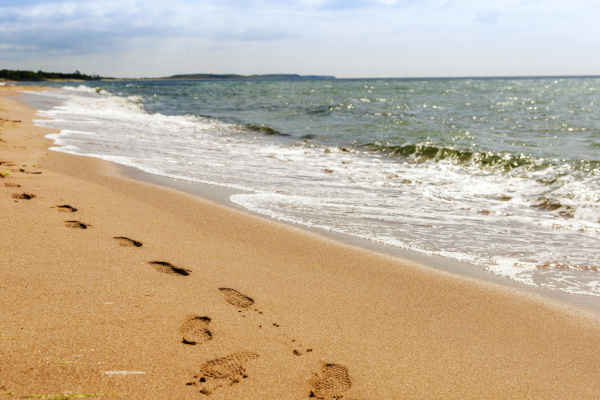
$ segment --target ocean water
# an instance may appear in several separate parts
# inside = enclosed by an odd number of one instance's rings
[[[233,195],[230,200],[244,208],[280,220],[340,232],[420,252],[462,260],[493,273],[522,283],[600,297],[600,78],[533,78],[521,79],[340,80],[324,81],[199,81],[95,82],[84,84],[54,84],[63,90],[30,94],[45,108],[39,114],[52,119],[35,121],[37,125],[61,130],[52,136],[56,151],[102,158],[163,176],[241,189],[251,193]]]

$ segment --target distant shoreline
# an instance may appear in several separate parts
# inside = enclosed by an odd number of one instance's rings
[[[133,80],[137,81],[170,80],[333,80],[337,78],[333,76],[318,75],[280,74],[249,75],[229,74],[208,74],[204,73],[196,74],[179,74],[168,77],[138,78],[120,78],[104,77],[97,75],[88,75],[82,74],[78,71],[72,74],[67,74],[41,71],[36,72],[32,71],[14,70],[0,70],[0,81],[5,82],[55,82],[74,81],[78,82],[95,81],[126,81]]]

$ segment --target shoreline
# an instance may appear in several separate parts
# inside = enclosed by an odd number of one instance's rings
[[[40,121],[39,125],[74,131],[70,134],[50,137],[62,144],[77,143],[81,150],[65,148],[55,150],[94,155],[155,173],[178,178],[222,183],[226,186],[258,191],[255,195],[230,197],[235,203],[269,217],[341,231],[429,255],[437,254],[472,264],[453,263],[458,271],[481,269],[530,285],[598,296],[597,275],[594,265],[598,264],[597,241],[592,211],[587,212],[588,203],[573,203],[569,197],[583,199],[589,179],[578,173],[578,152],[562,154],[574,173],[554,183],[555,167],[541,166],[542,171],[530,176],[528,163],[538,158],[530,156],[513,173],[508,158],[500,163],[508,169],[497,175],[483,163],[446,161],[446,150],[437,150],[435,145],[404,156],[419,159],[422,151],[437,153],[443,160],[415,164],[387,153],[392,147],[380,154],[359,146],[356,156],[335,150],[343,141],[329,147],[326,142],[304,143],[299,139],[281,139],[254,133],[238,135],[226,116],[213,120],[193,119],[172,115],[181,112],[194,114],[193,109],[161,109],[164,113],[144,113],[142,120],[127,111],[125,125],[112,117],[110,110],[127,100],[110,96],[93,105],[103,117],[93,113],[88,116],[98,128],[112,126],[124,134],[140,138],[145,150],[135,148],[119,134],[105,144],[106,136],[87,123],[80,129],[77,121],[63,122],[59,107],[40,114],[49,116],[56,115],[57,121]],[[48,96],[27,96],[30,106],[44,109],[61,104],[62,98],[93,96],[94,88],[66,88]],[[214,123],[245,143],[242,147],[226,142],[214,149],[211,135],[201,133]],[[151,104],[154,85],[127,86],[122,94],[142,93]],[[179,139],[163,141],[163,132],[150,122],[157,119],[171,125],[167,129]],[[223,162],[227,157],[241,157],[246,167],[240,169],[240,164]],[[182,134],[187,129],[197,130],[203,140],[196,145],[197,136]],[[67,108],[77,114],[89,112],[70,103]],[[539,205],[548,195],[554,205],[548,209]],[[99,141],[87,142],[85,132],[98,135]],[[150,124],[147,132],[139,131],[135,126],[142,122]],[[291,132],[296,131],[283,120],[278,128]],[[465,156],[479,158],[479,151],[467,151]],[[263,172],[274,176],[261,183],[260,176]],[[180,146],[189,146],[191,152],[178,153]],[[436,259],[420,256],[426,265]],[[387,246],[379,246],[379,250],[389,254]],[[220,115],[209,104],[210,114]],[[437,262],[444,269],[448,260]],[[322,198],[314,198],[315,193],[324,193]],[[257,100],[250,93],[249,104]],[[408,251],[402,258],[413,258]],[[465,111],[458,107],[457,116]],[[485,273],[477,275],[489,280]],[[118,87],[106,88],[109,93]],[[153,153],[153,160],[144,156]]]
[[[487,271],[483,267],[474,265],[468,262],[438,255],[431,255],[410,249],[405,249],[373,240],[354,236],[339,232],[274,219],[241,207],[230,200],[231,195],[251,192],[214,185],[168,177],[146,172],[136,168],[104,160],[104,162],[113,165],[115,173],[121,176],[190,194],[204,200],[208,200],[272,222],[285,225],[316,234],[321,237],[365,250],[397,258],[401,261],[416,263],[426,268],[430,268],[470,279],[475,279],[502,287],[516,290],[553,301],[557,301],[572,306],[600,315],[600,296],[593,296],[568,292],[556,289],[530,285]],[[45,110],[52,106],[24,93],[21,100],[31,107]]]
[[[4,262],[0,288],[0,395],[11,397],[72,393],[96,394],[96,398],[278,398],[300,399],[341,397],[350,399],[439,398],[596,398],[600,397],[600,358],[594,353],[600,342],[600,322],[597,316],[512,289],[453,275],[339,243],[311,233],[174,190],[122,176],[122,168],[102,160],[49,151],[50,140],[43,138],[50,130],[32,126],[35,110],[7,98],[1,91],[0,116],[9,120],[0,127],[0,159],[11,174],[0,180],[5,229],[0,234]],[[234,366],[224,373],[213,370],[221,365]],[[75,229],[74,220],[87,225],[87,229]],[[74,213],[61,212],[66,205],[78,210]],[[144,244],[134,248],[124,237]]]
[[[593,296],[577,294],[536,286],[529,285],[486,271],[482,268],[466,262],[442,256],[425,254],[346,234],[273,219],[246,209],[232,202],[229,197],[234,194],[247,193],[240,190],[172,178],[149,173],[135,168],[114,163],[115,168],[121,176],[190,194],[194,196],[262,218],[273,223],[280,224],[311,233],[328,240],[332,240],[349,246],[387,256],[395,257],[401,262],[415,263],[424,268],[428,268],[468,279],[473,279],[504,288],[515,290],[552,301],[557,301],[595,313],[600,317],[600,296]]]

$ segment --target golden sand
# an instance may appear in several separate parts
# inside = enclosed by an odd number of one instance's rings
[[[14,88],[0,87],[0,221],[0,398],[204,399],[487,399],[600,399],[600,325],[595,317],[510,289],[459,277],[345,245],[309,233],[172,190],[122,177],[117,166],[107,162],[49,151],[48,130],[33,126],[34,110],[5,96],[18,96]]]

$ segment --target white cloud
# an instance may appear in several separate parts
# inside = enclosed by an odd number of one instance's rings
[[[582,0],[573,0],[567,3],[556,0],[497,0],[490,2],[467,0],[307,0],[293,1],[255,0],[187,1],[183,0],[59,1],[5,0],[0,8],[0,59],[19,68],[44,69],[46,64],[67,69],[93,70],[104,75],[133,76],[167,75],[183,72],[224,72],[251,73],[290,72],[347,76],[492,75],[521,68],[521,74],[550,74],[555,70],[564,72],[569,59],[573,73],[589,73],[600,70],[600,46],[595,39],[599,36],[600,4]]]

